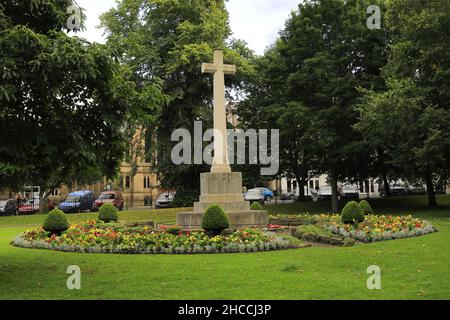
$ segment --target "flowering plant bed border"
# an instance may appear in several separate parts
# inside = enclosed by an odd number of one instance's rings
[[[327,226],[328,230],[335,234],[346,238],[350,238],[360,242],[369,243],[391,240],[409,238],[421,236],[433,233],[438,231],[432,226],[431,222],[414,218],[410,215],[406,216],[399,216],[395,217],[391,216],[383,216],[368,215],[364,222],[354,225],[343,224],[338,222],[333,222]]]
[[[277,236],[272,233],[250,228],[238,230],[229,235],[210,237],[203,232],[191,232],[176,234],[155,231],[147,227],[135,229],[116,229],[111,226],[103,226],[95,221],[91,221],[86,223],[73,225],[65,232],[60,235],[52,235],[40,228],[30,230],[19,236],[11,244],[15,246],[25,248],[45,249],[66,252],[89,253],[124,254],[199,254],[256,252],[289,249],[290,245],[289,241]]]
[[[294,233],[296,237],[305,241],[344,246],[352,245],[357,242],[370,243],[391,240],[408,238],[421,236],[432,233],[437,231],[429,221],[414,218],[410,215],[402,216],[367,215],[363,222],[352,225],[343,223],[340,215],[316,215],[306,220],[306,223],[300,224]],[[305,221],[303,216],[298,220]],[[290,221],[295,217],[289,217]],[[315,221],[314,225],[311,221]]]

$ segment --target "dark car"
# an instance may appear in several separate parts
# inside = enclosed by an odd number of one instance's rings
[[[117,191],[104,191],[95,202],[94,209],[94,211],[98,211],[101,206],[106,203],[112,203],[118,210],[122,211],[124,207],[124,201],[121,192]]]
[[[69,194],[65,201],[60,204],[59,207],[60,210],[66,213],[78,213],[86,211],[94,211],[94,205],[95,199],[94,194],[90,191],[78,191]]]
[[[12,199],[8,199],[10,200],[0,200],[0,216],[4,216],[17,215],[18,213],[18,209],[16,200]]]

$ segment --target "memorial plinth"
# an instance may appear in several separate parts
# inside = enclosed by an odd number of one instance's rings
[[[263,228],[267,227],[268,221],[268,215],[267,211],[250,210],[250,203],[244,200],[242,193],[242,173],[225,173],[216,172],[212,173],[205,173],[201,174],[201,192],[200,201],[194,204],[194,212],[179,213],[177,216],[177,225],[187,229],[200,229],[202,224],[203,214],[208,207],[213,204],[219,204],[224,210],[230,221],[230,228],[235,229],[246,227],[252,227]]]

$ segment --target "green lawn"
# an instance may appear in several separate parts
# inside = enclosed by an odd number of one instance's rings
[[[396,214],[410,213],[432,220],[440,232],[423,237],[372,244],[363,244],[348,248],[320,247],[263,253],[189,256],[164,256],[90,255],[15,248],[8,244],[14,237],[30,226],[40,224],[44,216],[9,217],[0,219],[0,299],[450,299],[450,197],[440,197],[439,202],[444,205],[435,209],[425,208],[425,197],[409,197],[372,201],[373,207],[379,212]],[[119,219],[126,222],[152,220],[163,222],[172,222],[176,219],[174,210],[153,212],[122,212]],[[271,206],[267,208],[273,213],[326,212],[329,203],[312,203]],[[378,265],[382,271],[382,290],[372,292],[366,288],[367,275],[366,270],[369,265]],[[82,289],[71,291],[66,288],[66,268],[70,265],[81,266],[82,278]],[[96,216],[91,214],[69,215],[72,222],[85,220]]]

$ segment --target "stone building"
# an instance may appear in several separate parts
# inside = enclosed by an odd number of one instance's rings
[[[157,173],[153,169],[151,164],[146,161],[145,156],[128,157],[133,160],[133,164],[125,162],[121,164],[118,174],[118,178],[113,181],[104,178],[94,183],[86,185],[79,185],[75,184],[72,186],[63,185],[53,191],[50,197],[56,201],[57,203],[64,200],[70,192],[78,190],[88,190],[93,192],[96,197],[106,190],[118,190],[122,192],[125,202],[125,207],[140,207],[146,205],[154,204],[161,191]],[[145,153],[137,150],[145,150],[145,141],[142,130],[138,130],[130,144],[132,151],[136,154],[143,154]],[[5,190],[0,190],[0,199],[11,199],[17,197],[17,193],[7,189]],[[24,197],[31,198],[30,194],[26,192],[24,187],[20,192]]]

